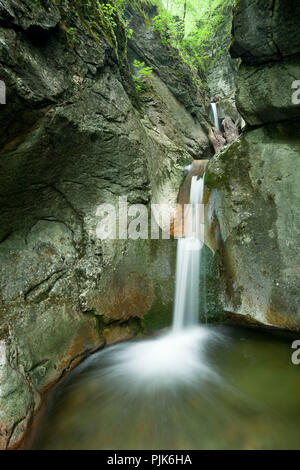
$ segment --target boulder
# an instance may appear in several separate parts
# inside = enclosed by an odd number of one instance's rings
[[[232,32],[233,38],[230,50],[232,58],[241,58],[244,63],[251,64],[261,64],[271,61],[281,60],[283,57],[295,54],[300,51],[300,32],[299,28],[300,20],[300,5],[298,0],[238,0],[235,5],[232,28]]]
[[[217,241],[221,267],[220,301],[225,311],[237,314],[241,319],[248,317],[263,324],[292,329],[300,329],[299,289],[300,281],[299,264],[300,216],[299,212],[300,202],[299,180],[300,176],[300,127],[297,121],[280,124],[271,124],[258,129],[245,132],[241,137],[215,156],[209,163],[206,180],[207,185],[212,189],[208,211],[212,226],[210,236]]]
[[[226,145],[226,140],[223,136],[222,132],[215,127],[214,126],[210,128],[209,135],[210,141],[216,153]]]
[[[300,116],[300,103],[292,98],[300,87],[300,54],[287,57],[280,61],[267,63],[262,65],[241,65],[239,71],[237,81],[236,103],[238,110],[248,124],[253,125],[259,125],[267,123],[294,119]]]
[[[239,127],[238,120],[235,124],[233,121],[229,116],[226,116],[222,122],[222,125],[224,129],[224,134],[227,143],[230,143],[239,137]]]

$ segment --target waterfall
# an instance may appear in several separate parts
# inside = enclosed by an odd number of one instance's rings
[[[85,369],[90,364],[102,358],[107,356],[107,365],[104,371],[99,370],[99,377],[108,379],[110,384],[117,390],[124,386],[124,392],[130,397],[140,396],[141,393],[151,394],[163,388],[169,389],[172,394],[175,387],[187,386],[199,388],[208,381],[219,382],[219,376],[210,366],[205,357],[206,343],[219,337],[204,325],[198,325],[201,252],[203,246],[203,214],[205,165],[203,161],[199,166],[193,163],[188,177],[191,183],[189,195],[189,204],[184,205],[187,212],[184,216],[184,237],[178,238],[176,275],[175,298],[173,312],[173,326],[171,330],[149,339],[120,343],[94,355],[81,366]],[[194,172],[199,173],[200,167],[204,173],[202,177],[194,176]]]
[[[203,224],[201,224],[201,214],[203,214],[202,208],[204,196],[204,176],[198,179],[197,176],[193,176],[191,182],[189,212],[187,215],[191,224],[188,235],[184,238],[179,238],[177,248],[176,280],[175,297],[173,316],[173,330],[179,330],[187,326],[193,326],[198,323],[199,303],[199,285],[200,273],[201,251],[203,244],[202,240],[203,228]]]
[[[213,115],[213,121],[215,126],[219,131],[220,129],[218,114],[217,105],[215,102],[212,102],[211,105],[211,107]]]
[[[151,394],[163,388],[169,389],[170,393],[174,393],[174,387],[186,386],[199,388],[209,380],[216,384],[219,380],[219,376],[210,366],[205,357],[206,346],[209,341],[217,340],[218,336],[208,328],[198,323],[199,312],[201,253],[204,243],[204,186],[206,162],[202,161],[199,166],[194,164],[186,170],[191,172],[187,177],[190,181],[189,204],[185,204],[184,225],[184,236],[177,239],[176,279],[173,315],[173,324],[171,330],[151,339],[119,344],[107,350],[110,358],[109,365],[105,371],[105,377],[109,379],[110,383],[114,383],[117,390],[124,386],[127,394],[131,395],[144,393]],[[202,168],[203,177],[193,176],[199,173]]]

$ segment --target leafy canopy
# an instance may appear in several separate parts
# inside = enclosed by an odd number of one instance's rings
[[[192,67],[206,69],[213,66],[219,55],[225,52],[222,47],[225,41],[230,38],[231,19],[228,13],[229,12],[234,0],[152,0],[152,2],[158,6],[159,14],[154,20],[154,26],[161,34],[164,41],[168,40],[177,46],[186,60]],[[222,38],[218,33],[220,30],[222,34]],[[168,30],[168,35],[166,32],[166,26]]]

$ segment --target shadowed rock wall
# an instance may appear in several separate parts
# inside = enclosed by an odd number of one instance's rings
[[[283,0],[267,1],[239,0],[235,7],[233,21],[231,55],[243,59],[238,73],[237,108],[248,125],[241,137],[214,157],[209,164],[207,183],[213,189],[210,204],[210,214],[219,235],[219,252],[222,259],[222,277],[221,302],[227,311],[270,325],[295,329],[300,329],[299,291],[300,279],[299,264],[300,216],[299,211],[300,193],[299,189],[300,167],[300,129],[299,125],[300,105],[292,101],[294,80],[300,80],[300,38],[299,34],[300,14],[299,2]]]

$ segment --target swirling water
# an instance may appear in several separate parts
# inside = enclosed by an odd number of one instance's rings
[[[39,449],[261,449],[300,448],[298,429],[300,414],[299,388],[300,384],[300,371],[291,361],[291,344],[292,336],[270,330],[262,330],[224,326],[198,326],[199,296],[199,274],[201,259],[201,220],[196,220],[196,230],[178,241],[176,277],[176,290],[172,330],[154,336],[117,344],[94,354],[73,371],[52,396],[36,431],[33,447]],[[190,201],[195,206],[203,202],[203,179],[192,178]]]
[[[291,334],[233,326],[206,326],[187,329],[183,335],[163,333],[153,338],[143,339],[121,343],[98,352],[86,360],[69,375],[52,396],[37,429],[33,447],[39,449],[300,449],[300,438],[298,430],[300,417],[300,368],[291,362],[291,341],[296,338]],[[161,351],[165,351],[166,356],[161,357]]]

